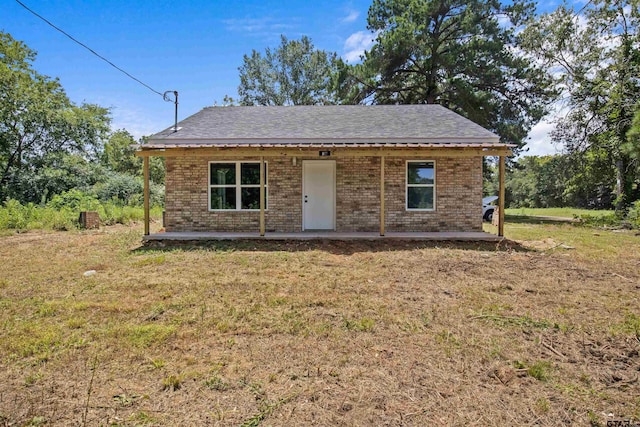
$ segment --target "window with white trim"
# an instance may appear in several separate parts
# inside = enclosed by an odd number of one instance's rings
[[[209,162],[209,210],[260,210],[260,162],[228,161],[223,162]],[[267,205],[267,164],[265,163],[264,173],[265,193],[265,210]]]
[[[417,210],[430,211],[435,210],[435,161],[407,161],[406,198],[406,206],[407,210]]]

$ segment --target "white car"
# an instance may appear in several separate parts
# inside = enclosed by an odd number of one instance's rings
[[[498,199],[498,196],[489,196],[482,199],[483,208],[482,215],[484,221],[491,222],[493,218],[493,214],[496,207],[492,203]]]

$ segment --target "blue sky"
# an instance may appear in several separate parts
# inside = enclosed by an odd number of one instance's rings
[[[362,50],[370,46],[371,37],[366,28],[366,15],[372,0],[332,0],[320,2],[272,0],[234,2],[226,1],[199,1],[181,2],[161,0],[149,1],[58,1],[22,0],[26,5],[71,35],[157,91],[177,90],[179,94],[179,120],[215,103],[221,104],[225,94],[237,98],[238,70],[245,53],[279,45],[280,33],[292,39],[308,35],[317,48],[337,52],[339,56],[354,62]],[[130,79],[43,22],[14,1],[4,0],[0,28],[39,53],[34,66],[39,73],[58,78],[74,103],[94,103],[111,108],[114,129],[125,128],[137,138],[159,131],[173,124],[174,113],[173,104],[166,102],[157,94]],[[531,134],[529,154],[548,154],[556,151],[545,136],[551,125],[543,123],[535,128]]]

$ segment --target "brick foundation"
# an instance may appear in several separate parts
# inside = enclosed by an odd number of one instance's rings
[[[432,158],[423,157],[415,160],[436,160],[436,209],[430,212],[406,210],[406,161],[412,159],[387,157],[385,161],[385,226],[387,231],[482,231],[482,161],[481,157],[467,158]],[[258,158],[234,157],[212,159],[195,157],[168,157],[166,163],[166,231],[218,231],[243,232],[259,230],[259,211],[208,211],[208,161],[256,161]],[[337,157],[331,159],[336,161],[336,230],[344,232],[359,231],[378,231],[380,218],[380,157]],[[302,232],[302,164],[305,159],[319,160],[317,155],[300,155],[294,165],[290,157],[268,158],[268,208],[265,214],[266,232]]]

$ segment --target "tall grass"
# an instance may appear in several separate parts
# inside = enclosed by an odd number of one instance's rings
[[[540,216],[574,218],[579,220],[578,225],[597,227],[626,228],[640,229],[640,201],[636,201],[631,205],[626,213],[622,214],[617,213],[611,210],[592,210],[573,208],[509,208],[504,210],[506,214],[513,217],[522,216]]]
[[[590,210],[586,209],[563,207],[565,208],[508,208],[504,210],[507,215],[518,216],[542,216],[561,217],[572,218],[583,215],[590,215],[596,217],[612,215],[615,212],[611,210]]]
[[[103,225],[127,224],[144,220],[144,209],[140,206],[134,206],[122,205],[116,202],[100,202],[94,199],[89,203],[72,206],[67,205],[57,206],[51,203],[43,206],[30,203],[24,205],[15,200],[8,200],[0,208],[0,230],[11,230],[24,231],[38,229],[56,230],[60,231],[77,229],[79,225],[78,220],[80,211],[86,210],[97,211]],[[160,218],[162,214],[162,207],[152,207],[151,212],[152,218]]]

